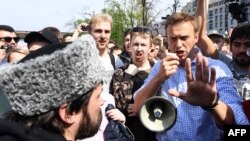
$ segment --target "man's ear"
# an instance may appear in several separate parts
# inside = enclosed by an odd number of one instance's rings
[[[195,35],[195,42],[197,45],[198,40],[199,42],[199,37],[200,33],[198,32],[196,32]]]
[[[60,106],[59,111],[59,115],[62,121],[63,121],[68,124],[73,124],[74,122],[74,117],[73,119],[74,115],[70,113],[68,113],[67,108],[67,104],[64,104]]]

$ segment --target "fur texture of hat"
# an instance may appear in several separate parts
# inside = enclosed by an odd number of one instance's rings
[[[0,68],[0,85],[3,89],[6,96],[9,100],[12,109],[21,115],[29,116],[42,114],[53,108],[57,108],[66,101],[71,101],[86,93],[88,91],[94,88],[98,83],[102,81],[102,65],[99,58],[99,54],[93,37],[89,35],[84,35],[61,50],[57,50],[51,54],[37,57],[19,64],[11,64]]]

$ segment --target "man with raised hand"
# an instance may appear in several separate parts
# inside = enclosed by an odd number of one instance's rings
[[[241,99],[237,94],[236,89],[233,84],[233,78],[232,74],[226,65],[220,61],[202,56],[195,44],[197,43],[199,35],[198,31],[199,29],[197,19],[189,14],[183,13],[176,13],[168,17],[165,29],[166,30],[170,53],[163,59],[155,64],[151,72],[141,88],[134,94],[134,111],[139,112],[141,107],[147,99],[155,95],[155,93],[161,88],[162,96],[172,102],[177,107],[177,118],[175,123],[170,130],[161,132],[156,135],[159,141],[184,140],[189,140],[196,141],[200,140],[204,141],[221,140],[222,132],[221,128],[223,125],[234,124],[249,124],[248,120],[242,110]]]

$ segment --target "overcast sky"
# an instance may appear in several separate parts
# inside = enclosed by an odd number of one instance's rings
[[[104,6],[104,0],[1,0],[0,17],[0,24],[6,24],[12,26],[16,30],[38,31],[47,26],[53,26],[57,27],[62,31],[71,31],[71,28],[65,24],[71,21],[78,19],[82,17],[81,12],[84,11],[99,13]],[[170,7],[174,0],[159,0],[161,1],[159,5],[161,9],[165,7]],[[186,2],[191,0],[181,0],[183,6]]]

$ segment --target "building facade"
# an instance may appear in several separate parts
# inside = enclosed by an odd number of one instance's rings
[[[236,20],[232,18],[232,16],[229,11],[229,7],[228,4],[225,3],[225,0],[208,0],[207,7],[207,32],[211,31],[212,30],[216,30],[222,34],[224,34],[226,37],[227,35],[231,29],[237,25],[237,21]],[[183,7],[181,11],[193,14],[195,14],[196,8],[196,0],[192,0],[186,4],[187,5]]]
[[[229,7],[228,4],[225,3],[225,0],[208,0],[207,7],[207,32],[209,32],[212,30],[216,30],[222,34],[224,34],[226,37],[230,30],[238,24],[236,20],[232,18],[232,16],[229,11]],[[196,0],[191,0],[185,4],[180,11],[188,13],[195,16],[197,4],[196,6]],[[165,28],[164,30],[165,24],[165,20],[164,20],[161,22],[155,23],[153,26],[154,29],[158,28],[158,32],[165,36]],[[249,9],[246,10],[250,10],[250,7]]]

